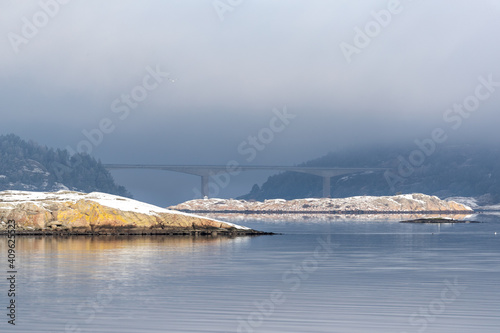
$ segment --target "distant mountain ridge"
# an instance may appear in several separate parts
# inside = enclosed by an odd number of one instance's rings
[[[361,149],[345,151],[333,152],[317,159],[306,162],[299,166],[320,167],[360,167],[387,168],[386,172],[368,172],[332,177],[331,182],[331,195],[334,199],[361,195],[384,196],[398,194],[421,193],[437,196],[441,198],[456,197],[477,197],[485,204],[500,203],[500,148],[469,145],[453,146],[439,146],[435,152],[426,158],[423,164],[404,174],[398,171],[404,163],[408,162],[408,156],[416,147],[380,147],[372,149]],[[238,198],[241,199],[262,201],[266,199],[282,198],[287,200],[322,196],[322,178],[312,175],[289,172],[285,172],[269,177],[262,186],[254,185],[249,193]],[[391,175],[398,180],[394,181]]]
[[[92,192],[96,191],[123,196],[130,197],[132,196],[123,186],[117,185],[108,170],[96,159],[86,154],[78,154],[72,155],[66,150],[48,148],[32,141],[28,142],[13,134],[0,135],[0,190],[49,191],[67,190],[85,192]]]

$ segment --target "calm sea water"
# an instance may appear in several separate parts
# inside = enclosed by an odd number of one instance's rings
[[[17,264],[16,326],[8,325],[4,305],[0,330],[12,332],[309,332],[500,332],[500,218],[493,216],[478,216],[483,224],[415,225],[387,221],[285,222],[262,222],[249,220],[242,223],[255,229],[280,232],[284,235],[235,238],[148,237],[44,238],[17,238]],[[0,285],[3,303],[7,305],[7,281],[3,278]],[[6,257],[5,238],[1,243],[2,258]]]

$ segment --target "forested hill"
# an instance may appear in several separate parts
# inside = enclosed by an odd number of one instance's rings
[[[301,166],[388,168],[385,172],[371,172],[333,177],[331,181],[331,196],[336,198],[363,195],[393,195],[397,193],[421,193],[438,196],[444,198],[455,196],[482,197],[486,204],[493,202],[500,202],[500,149],[468,145],[461,146],[444,146],[438,147],[433,151],[424,152],[415,146],[394,148],[360,149],[356,150],[333,152],[322,157],[299,165]],[[239,198],[244,199],[254,199],[260,201],[273,198],[291,199],[322,196],[322,178],[312,175],[290,172],[286,172],[269,177],[261,187],[255,184],[249,193]]]
[[[67,150],[56,150],[39,145],[31,141],[27,142],[14,134],[0,135],[0,190],[54,191],[67,189],[75,191],[90,192],[96,191],[130,197],[130,193],[122,186],[117,185],[109,172],[100,162],[86,154],[76,154],[71,156]]]

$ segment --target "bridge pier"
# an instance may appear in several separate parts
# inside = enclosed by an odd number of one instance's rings
[[[330,198],[331,196],[331,176],[323,176],[323,198]]]
[[[209,195],[209,185],[208,187],[209,181],[209,175],[207,174],[205,175],[201,175],[201,193],[202,199],[203,199]]]

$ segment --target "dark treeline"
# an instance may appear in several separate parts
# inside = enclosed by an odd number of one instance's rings
[[[86,192],[96,191],[130,197],[130,193],[122,186],[117,185],[108,170],[104,168],[101,162],[86,154],[78,154],[72,155],[66,150],[48,148],[31,141],[28,142],[13,134],[0,135],[0,190],[56,191],[66,187],[71,190]]]
[[[427,155],[420,153],[413,155],[421,159],[413,162],[422,162],[420,166],[411,165],[410,158],[412,152],[418,150],[415,146],[350,150],[329,153],[323,157],[303,163],[299,166],[332,167],[347,167],[388,168],[386,171],[339,176],[331,178],[331,197],[344,197],[360,195],[392,195],[400,193],[421,193],[438,196],[444,198],[455,196],[481,197],[487,203],[495,203],[500,202],[500,149],[491,147],[468,145],[457,145],[436,147],[435,151]],[[322,178],[312,175],[290,172],[286,172],[269,177],[261,187],[254,185],[251,192],[239,198],[260,200],[275,198],[291,199],[322,196]]]

